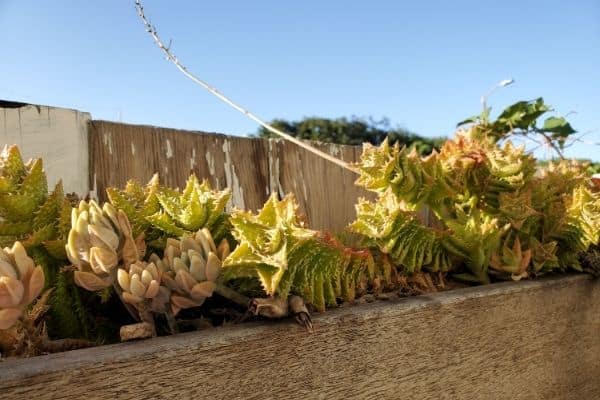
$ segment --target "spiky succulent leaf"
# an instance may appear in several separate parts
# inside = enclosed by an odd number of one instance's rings
[[[17,146],[6,147],[0,156],[0,246],[10,247],[16,240],[21,241],[45,272],[47,286],[56,288],[51,295],[48,327],[50,334],[65,337],[82,337],[88,330],[88,320],[82,320],[73,315],[73,310],[78,301],[79,293],[68,274],[60,271],[66,258],[64,247],[66,236],[70,227],[70,205],[59,182],[52,193],[48,194],[47,180],[41,159],[34,159],[24,164]]]
[[[571,195],[564,197],[564,210],[563,218],[560,219],[560,225],[554,229],[550,237],[558,243],[558,250],[557,255],[562,268],[572,267],[579,270],[578,254],[585,251],[592,245],[598,243],[600,236],[600,194],[591,192],[589,188],[582,186],[575,188]]]
[[[457,204],[455,209],[456,217],[445,221],[446,226],[451,230],[450,234],[443,237],[442,243],[449,252],[463,259],[465,264],[473,278],[482,283],[489,283],[488,270],[492,254],[498,251],[503,234],[509,229],[509,225],[500,226],[498,220],[476,207],[477,198],[473,196],[461,204]]]
[[[153,231],[151,223],[146,217],[156,214],[160,211],[160,206],[157,194],[160,188],[158,176],[156,173],[145,187],[134,180],[128,181],[124,190],[120,190],[116,188],[107,188],[107,194],[111,203],[115,208],[123,210],[127,216],[132,226],[134,236],[138,237],[141,233],[145,233],[147,240],[153,240],[157,238],[159,232]]]
[[[368,257],[363,253],[354,252],[326,236],[320,236],[318,232],[305,228],[299,217],[295,200],[291,195],[280,201],[273,194],[257,214],[238,211],[231,216],[234,237],[239,241],[239,245],[224,261],[225,275],[226,279],[254,276],[259,279],[267,295],[277,295],[284,298],[293,293],[300,295],[320,310],[336,304],[336,298],[354,299],[359,279],[368,275],[369,267]]]
[[[25,163],[24,165],[18,146],[14,145],[12,146],[5,146],[0,156],[0,193],[8,193],[16,191],[25,173]]]
[[[535,272],[538,273],[550,272],[560,266],[557,254],[557,241],[551,241],[544,243],[540,242],[536,237],[532,237],[531,240],[530,248],[532,252],[532,264]]]
[[[356,166],[360,175],[357,181],[357,185],[380,194],[390,191],[394,193],[398,198],[415,207],[424,203],[435,203],[451,195],[453,191],[448,182],[448,175],[439,161],[437,152],[433,152],[429,157],[421,158],[415,149],[401,148],[398,143],[391,147],[386,139],[380,146],[374,146],[370,144],[364,144],[361,160]]]
[[[357,208],[357,220],[349,227],[355,232],[361,234],[370,239],[382,252],[390,255],[395,263],[403,267],[405,273],[412,273],[425,268],[433,272],[442,271],[448,271],[451,267],[451,260],[442,245],[440,239],[445,233],[430,227],[425,226],[418,218],[416,213],[405,209],[392,192],[388,191],[375,203],[360,198]]]
[[[186,231],[186,230],[176,225],[170,217],[165,212],[159,212],[145,218],[149,221],[153,228],[155,228],[163,232],[168,236],[173,237],[179,237],[183,235]]]
[[[134,181],[130,181],[124,190],[113,188],[107,189],[110,202],[117,208],[123,210],[131,222],[136,236],[143,232],[150,246],[164,247],[166,237],[179,237],[186,233],[192,233],[206,227],[210,230],[215,240],[220,241],[229,234],[228,216],[225,212],[225,207],[230,197],[229,190],[220,191],[212,190],[207,182],[200,183],[193,173],[189,178],[182,192],[159,184],[158,174],[144,187]]]

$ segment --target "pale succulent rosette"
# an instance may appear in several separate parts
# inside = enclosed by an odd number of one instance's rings
[[[121,268],[118,269],[117,279],[122,291],[122,297],[123,301],[136,307],[141,315],[145,310],[157,313],[165,313],[167,310],[166,306],[169,302],[170,290],[161,284],[163,272],[152,262],[148,263],[140,261],[137,261],[130,265],[128,270]]]
[[[132,234],[132,230],[126,215],[120,210],[116,210],[111,204],[105,203],[102,208],[92,200],[88,202],[81,201],[78,208],[73,208],[71,225],[66,250],[69,259],[77,269],[74,274],[74,279],[76,284],[90,291],[95,291],[103,289],[114,283],[118,265],[128,266],[140,259],[145,251],[145,247],[142,235],[134,241]]]
[[[18,241],[10,248],[0,249],[0,329],[9,329],[22,316],[23,310],[39,296],[43,288],[45,281],[44,273],[41,266],[35,266],[33,259],[28,256],[26,251],[22,244]]]
[[[138,261],[130,265],[128,269],[119,266],[117,277],[122,293],[123,301],[137,308],[143,320],[146,312],[165,313],[174,316],[182,309],[201,306],[207,297],[211,297],[216,288],[222,265],[221,258],[229,254],[229,244],[225,239],[217,248],[208,229],[203,229],[192,235],[184,235],[180,240],[168,238],[162,260],[156,253],[150,256],[148,262]]]
[[[228,255],[230,250],[227,240],[223,239],[217,248],[209,230],[204,228],[192,235],[184,235],[180,240],[168,239],[162,260],[154,254],[150,257],[150,261],[156,264],[162,272],[162,282],[171,292],[170,299],[171,311],[175,315],[182,309],[197,307],[203,304],[207,297],[211,297],[216,288],[222,265],[222,259]]]

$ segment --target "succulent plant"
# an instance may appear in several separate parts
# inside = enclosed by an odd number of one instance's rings
[[[379,194],[390,192],[408,204],[415,204],[436,203],[454,192],[450,184],[450,176],[438,160],[439,154],[435,151],[429,156],[422,158],[414,149],[400,148],[398,141],[391,147],[386,139],[380,146],[374,146],[366,142],[363,146],[363,153],[361,157],[361,162],[357,164],[356,168],[360,175],[356,184]]]
[[[512,279],[517,281],[528,276],[528,272],[527,270],[530,264],[532,256],[532,249],[522,250],[520,239],[518,237],[515,239],[512,247],[508,247],[508,242],[509,236],[507,236],[501,251],[493,254],[490,261],[490,268],[497,272],[510,275]]]
[[[540,242],[536,237],[532,237],[530,241],[530,247],[532,254],[532,265],[534,274],[550,272],[559,268],[560,267],[557,253],[557,246],[559,244],[555,241]]]
[[[162,282],[170,292],[171,312],[176,316],[181,309],[201,306],[207,297],[211,297],[216,288],[222,265],[222,259],[229,254],[229,245],[226,239],[222,240],[217,248],[210,233],[209,229],[203,228],[193,235],[185,234],[179,240],[168,238],[162,261],[157,255],[151,255],[150,260],[157,264],[162,274]]]
[[[113,284],[116,277],[118,264],[127,266],[139,260],[145,252],[145,246],[142,235],[134,240],[129,222],[124,212],[116,209],[109,203],[105,203],[102,208],[92,200],[88,202],[81,201],[78,208],[72,208],[72,226],[66,247],[66,251],[69,259],[77,269],[74,273],[74,279],[76,284],[90,291],[96,291],[101,290]]]
[[[298,207],[293,196],[289,195],[279,201],[274,193],[257,214],[240,211],[234,212],[231,218],[234,237],[239,241],[239,245],[225,260],[223,264],[226,279],[249,276],[257,277],[270,300],[256,299],[255,303],[267,316],[283,313],[272,310],[283,310],[287,312],[287,300],[290,294],[295,294],[303,298],[319,310],[324,310],[327,305],[335,307],[337,297],[353,301],[360,284],[376,273],[372,258],[368,252],[357,252],[344,247],[327,236],[306,228],[298,214]]]
[[[452,261],[448,253],[441,243],[440,238],[448,233],[441,230],[426,226],[420,221],[416,212],[405,209],[390,190],[381,195],[379,202],[371,202],[361,198],[356,206],[357,212],[357,219],[350,227],[353,231],[369,238],[371,243],[377,245],[383,253],[390,255],[394,263],[402,267],[404,272],[409,273],[417,272],[425,269],[432,272],[447,271],[452,268]]]
[[[15,241],[20,241],[34,261],[43,268],[47,288],[56,288],[51,293],[48,300],[50,308],[47,320],[48,330],[51,336],[72,337],[86,337],[93,327],[87,316],[79,290],[72,282],[72,277],[60,269],[66,260],[65,245],[70,225],[70,214],[71,204],[64,194],[61,182],[57,183],[52,193],[48,193],[47,180],[41,159],[33,159],[24,164],[18,146],[5,147],[0,156],[0,246],[12,246]]]
[[[56,185],[54,192],[49,195],[46,177],[41,159],[33,159],[24,164],[17,146],[5,147],[0,156],[0,245],[11,245],[17,240],[22,241],[26,247],[42,246],[48,243],[52,246],[52,242],[62,238],[66,228],[63,213],[70,208],[69,203],[64,196],[61,182]]]
[[[160,204],[156,195],[161,188],[158,174],[155,174],[145,186],[140,185],[136,180],[129,180],[123,190],[112,187],[106,189],[107,194],[110,202],[114,207],[123,211],[127,216],[131,224],[134,236],[137,236],[143,233],[147,240],[153,240],[157,238],[156,232],[151,232],[152,227],[147,217],[160,212]]]
[[[161,286],[162,278],[162,271],[152,262],[148,263],[140,261],[137,261],[129,265],[128,269],[118,268],[118,282],[122,291],[121,295],[124,302],[134,306],[138,311],[141,320],[148,322],[153,320],[147,312],[164,313],[168,312],[167,307],[170,297],[170,292],[166,287]]]
[[[107,192],[110,202],[118,209],[122,210],[128,217],[132,224],[134,235],[144,234],[147,241],[151,247],[161,250],[165,247],[167,237],[177,238],[187,233],[194,233],[203,228],[207,228],[211,231],[214,238],[220,242],[229,232],[228,217],[224,210],[230,196],[230,190],[218,191],[212,190],[206,181],[200,183],[194,174],[190,176],[183,191],[176,190],[160,185],[158,175],[155,175],[145,187],[134,181],[129,182],[124,190],[119,190],[115,188],[108,188]]]
[[[582,266],[584,271],[589,273],[596,277],[600,277],[600,243],[596,246],[595,246],[587,251],[580,254],[580,262]]]
[[[477,196],[472,196],[466,202],[455,204],[455,218],[449,218],[444,221],[451,233],[443,237],[442,243],[447,251],[463,260],[469,272],[455,275],[459,279],[484,283],[489,283],[488,268],[492,255],[496,252],[500,245],[502,237],[509,227],[508,225],[500,226],[498,219],[477,208]]]
[[[565,132],[573,130],[566,121],[551,117],[542,128],[536,127],[536,119],[550,109],[539,99],[534,102],[520,102],[506,109],[496,121],[489,121],[489,109],[479,117],[465,121],[475,123],[446,142],[439,151],[423,158],[405,148],[391,147],[386,141],[380,146],[364,145],[362,159],[355,167],[360,175],[357,184],[378,194],[375,202],[361,200],[357,207],[357,220],[350,226],[354,232],[364,235],[368,243],[376,245],[407,273],[428,269],[452,269],[458,278],[485,283],[489,282],[489,266],[498,278],[516,278],[570,268],[580,270],[579,254],[598,241],[600,226],[600,195],[594,192],[583,164],[563,161],[539,169],[533,156],[506,139],[514,128],[521,134],[531,130],[557,140],[560,148]],[[436,228],[428,227],[418,216],[429,211],[435,216]]]
[[[248,306],[249,299],[219,283],[222,263],[221,259],[229,254],[229,242],[224,238],[218,247],[215,244],[209,230],[204,228],[193,234],[185,234],[179,239],[168,238],[162,259],[155,253],[150,255],[148,262],[137,261],[128,267],[118,269],[118,282],[121,289],[123,301],[135,307],[143,324],[146,324],[146,334],[155,334],[153,314],[161,314],[165,316],[172,334],[179,330],[175,318],[182,309],[199,307],[216,292],[241,306]],[[121,330],[122,340],[139,337],[141,330],[128,332]]]
[[[35,266],[33,259],[29,257],[23,245],[18,241],[13,244],[12,248],[0,249],[0,329],[8,329],[22,316],[24,309],[38,297],[43,289],[45,280],[44,273],[41,266]]]

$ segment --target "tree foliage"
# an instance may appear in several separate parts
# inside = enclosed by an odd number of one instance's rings
[[[541,144],[550,146],[563,158],[562,153],[568,141],[576,131],[564,117],[558,116],[546,116],[542,125],[537,124],[541,117],[553,111],[552,107],[544,102],[543,97],[528,101],[519,101],[505,108],[495,120],[490,119],[491,107],[485,107],[479,115],[470,117],[458,123],[459,127],[472,123],[473,134],[482,137],[488,137],[497,140],[507,139],[512,136],[524,136]]]
[[[300,139],[351,145],[362,145],[362,143],[380,144],[387,138],[390,143],[398,143],[405,146],[414,146],[420,154],[429,154],[434,148],[438,148],[444,142],[445,138],[426,138],[400,127],[393,128],[387,118],[378,121],[353,117],[332,119],[317,117],[308,117],[298,121],[290,121],[282,119],[277,119],[270,122],[274,127]],[[277,137],[264,128],[259,128],[258,137]]]

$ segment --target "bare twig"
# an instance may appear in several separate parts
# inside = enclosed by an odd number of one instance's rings
[[[208,91],[219,99],[259,124],[269,131],[301,147],[314,154],[353,172],[358,173],[350,164],[321,151],[278,129],[269,124],[251,112],[236,103],[221,93],[218,89],[191,73],[170,50],[171,46],[171,41],[166,47],[159,36],[155,26],[151,24],[145,15],[143,6],[140,0],[135,0],[135,5],[137,12],[147,31],[152,37],[157,46],[161,49],[166,56],[167,60],[171,61],[185,76]]]
[[[559,146],[549,135],[541,130],[537,129],[534,129],[534,132],[540,135],[544,140],[546,144],[556,152],[561,160],[564,160],[565,158],[561,148]]]
[[[549,147],[552,150],[558,155],[560,159],[565,159],[563,151],[553,139],[548,135],[540,129],[533,128],[529,130],[512,130],[502,139],[508,139],[512,136],[513,137],[521,137],[531,141],[539,145],[536,148],[543,146]],[[531,135],[534,134],[539,135],[542,141],[537,140],[537,139]]]
[[[251,299],[239,293],[225,285],[221,283],[217,283],[217,285],[214,292],[229,300],[239,305],[244,307],[248,306]]]

